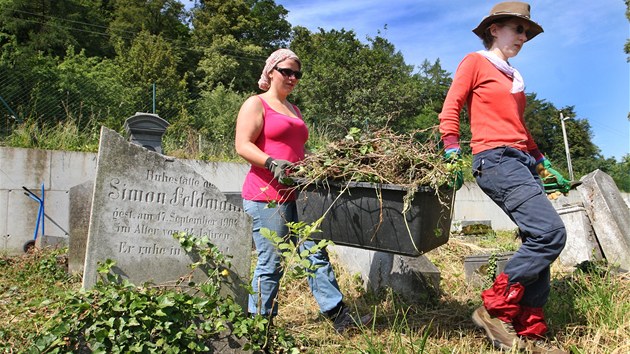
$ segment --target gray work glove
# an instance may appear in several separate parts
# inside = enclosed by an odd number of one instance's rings
[[[265,163],[265,167],[272,173],[274,178],[282,184],[287,185],[291,185],[295,183],[291,178],[287,176],[287,169],[291,168],[293,164],[287,160],[275,159],[269,157]]]

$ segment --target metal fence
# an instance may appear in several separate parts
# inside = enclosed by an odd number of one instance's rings
[[[134,102],[130,102],[121,98],[118,102],[112,99],[112,94],[107,95],[102,92],[102,88],[98,88],[78,78],[69,85],[51,73],[24,72],[18,68],[0,67],[0,137],[9,135],[16,125],[27,120],[52,123],[75,119],[81,126],[90,122],[121,121],[138,112],[156,113],[166,119],[176,117],[180,112],[175,108],[163,108],[156,99],[156,91],[160,89],[153,84],[149,84],[134,95]]]

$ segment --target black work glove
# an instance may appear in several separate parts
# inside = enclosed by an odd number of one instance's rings
[[[291,168],[293,164],[287,160],[275,159],[270,157],[265,161],[265,167],[272,173],[274,178],[282,184],[287,185],[293,185],[294,181],[289,177],[287,175],[287,169]]]

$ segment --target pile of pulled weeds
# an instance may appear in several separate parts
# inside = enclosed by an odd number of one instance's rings
[[[296,166],[291,176],[299,181],[301,185],[325,182],[335,182],[339,183],[354,182],[366,182],[384,184],[395,184],[410,190],[415,190],[421,186],[427,186],[437,191],[441,187],[445,186],[448,180],[452,177],[453,165],[443,160],[435,127],[428,130],[418,131],[405,134],[397,134],[389,128],[385,128],[370,132],[363,132],[356,128],[352,128],[348,134],[341,140],[330,142],[325,146],[310,154]]]

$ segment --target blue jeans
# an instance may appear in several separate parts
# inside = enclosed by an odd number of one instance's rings
[[[289,231],[286,225],[289,222],[297,222],[297,210],[295,202],[280,203],[273,207],[269,207],[269,203],[246,200],[242,200],[244,209],[253,218],[253,237],[258,257],[252,281],[253,294],[249,296],[248,311],[253,314],[272,315],[277,315],[278,311],[277,295],[280,280],[283,274],[280,255],[272,242],[260,234],[260,228],[266,228],[283,237],[288,235]],[[322,250],[312,255],[307,259],[318,268],[314,271],[314,276],[307,278],[312,293],[319,306],[322,313],[335,309],[341,302],[343,297],[337,282],[331,265],[326,250]],[[309,240],[300,247],[300,251],[313,247],[315,243]],[[290,239],[295,242],[294,238]]]
[[[566,239],[566,232],[563,222],[547,197],[535,168],[535,159],[523,151],[507,147],[501,147],[481,152],[473,157],[473,173],[479,186],[518,226],[522,244],[508,262],[504,270],[512,284],[518,282],[524,286],[525,291],[520,304],[532,307],[543,307],[548,298],[550,287],[550,265],[557,258],[564,247]]]

